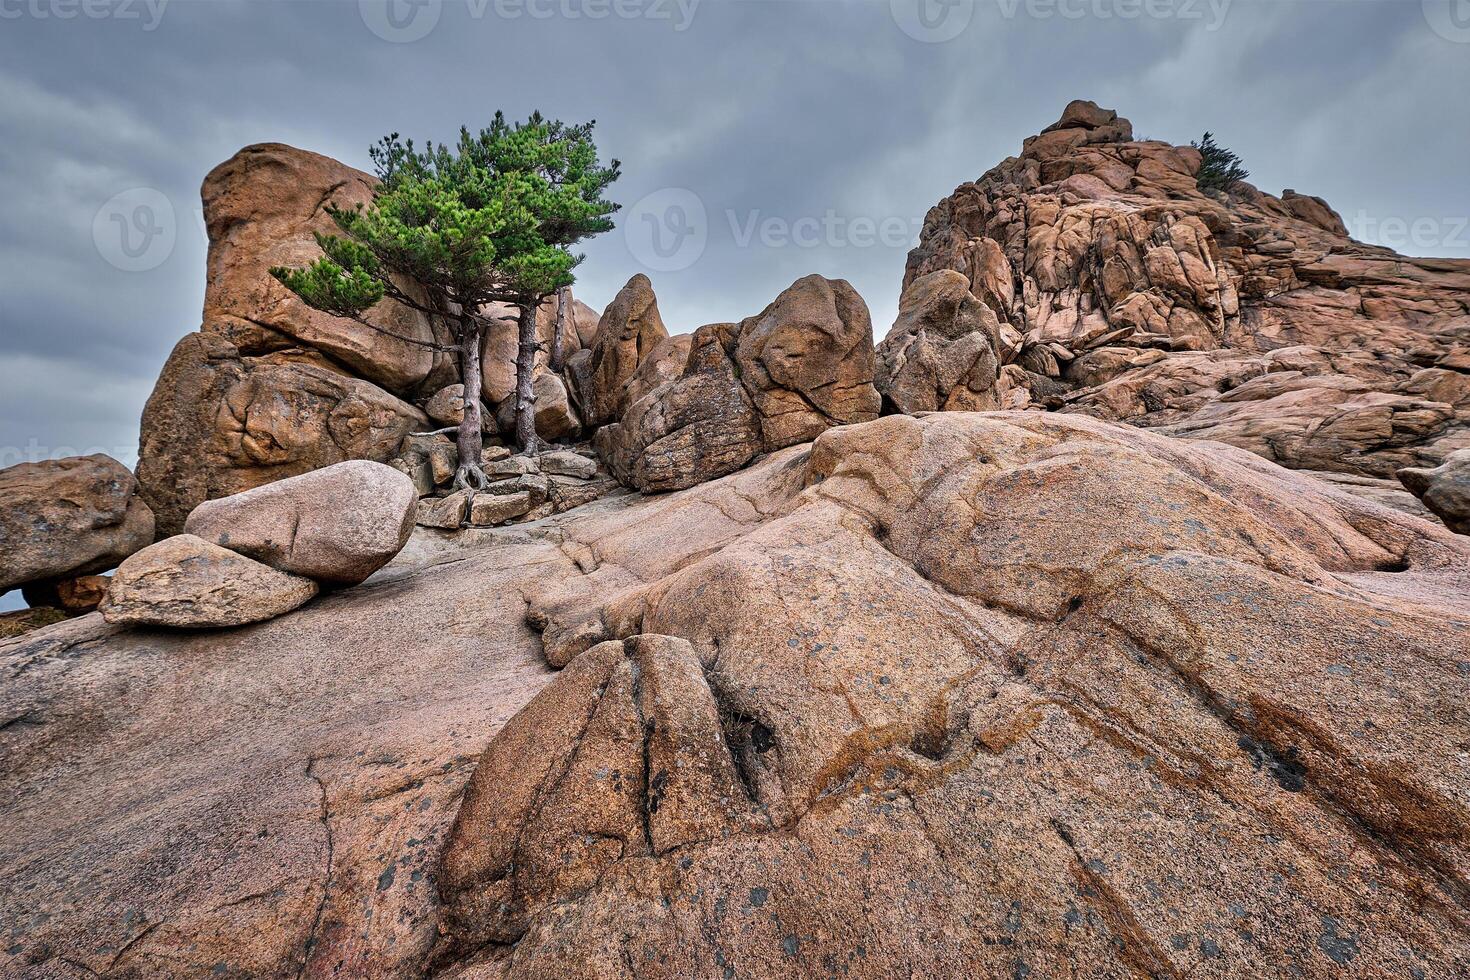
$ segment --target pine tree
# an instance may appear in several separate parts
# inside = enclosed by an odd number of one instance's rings
[[[1215,143],[1212,133],[1207,130],[1199,142],[1191,141],[1191,145],[1201,152],[1202,163],[1197,175],[1197,187],[1202,190],[1216,189],[1228,192],[1234,185],[1249,176],[1249,171],[1242,167],[1239,155],[1230,150]]]
[[[315,309],[348,318],[403,341],[458,354],[465,409],[456,434],[460,460],[454,486],[482,489],[487,482],[481,466],[480,349],[494,303],[518,308],[518,350],[516,368],[516,440],[523,452],[537,451],[532,383],[537,351],[535,313],[545,297],[574,283],[573,271],[583,258],[570,248],[588,236],[610,230],[617,206],[602,195],[620,173],[617,160],[603,167],[592,139],[593,123],[568,125],[533,114],[526,122],[511,124],[498,111],[489,127],[474,135],[462,128],[457,146],[429,143],[421,150],[392,133],[369,150],[379,181],[370,207],[327,209],[343,234],[316,236],[324,255],[305,268],[273,268],[270,274]],[[402,337],[365,321],[363,313],[386,298],[447,323],[455,343],[450,347]]]

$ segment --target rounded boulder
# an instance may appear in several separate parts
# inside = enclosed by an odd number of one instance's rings
[[[407,542],[412,531],[418,493],[411,479],[392,467],[367,460],[352,460],[199,505],[189,514],[184,531],[283,571],[328,583],[346,585],[359,584],[395,557]]]

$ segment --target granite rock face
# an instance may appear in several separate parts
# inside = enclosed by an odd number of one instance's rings
[[[619,419],[628,405],[625,387],[641,365],[669,335],[658,310],[656,297],[648,277],[640,273],[632,277],[604,312],[577,385],[585,420],[589,426],[599,426]]]
[[[155,509],[160,534],[178,533],[189,513],[204,501],[233,494],[352,459],[388,460],[409,433],[427,428],[430,422],[419,409],[364,380],[347,375],[321,355],[295,350],[247,357],[232,343],[206,331],[185,336],[174,350],[144,410],[138,471],[141,496]]]
[[[1470,446],[1470,260],[1410,258],[1350,239],[1340,218],[1321,199],[1286,191],[1279,199],[1242,182],[1226,193],[1197,189],[1198,150],[1134,139],[1129,121],[1090,103],[1076,102],[1021,151],[931,208],[905,274],[906,289],[940,269],[960,272],[1000,325],[999,405],[1074,412],[1241,446],[1289,467],[1387,478],[1403,466],[1436,465],[1456,449]]]
[[[646,492],[684,488],[732,472],[758,455],[810,440],[828,427],[876,419],[881,399],[874,385],[875,360],[870,319],[862,299],[846,281],[810,276],[797,281],[760,313],[737,324],[708,324],[694,332],[682,374],[651,390],[629,406],[619,422],[597,431],[597,445],[612,472],[623,482]]]
[[[1009,976],[1017,972],[1117,975],[1454,975],[1470,966],[1470,932],[1461,916],[1469,845],[1461,809],[1470,774],[1459,753],[1470,639],[1470,544],[1442,529],[1223,445],[1196,445],[1075,415],[941,413],[838,428],[727,480],[764,523],[697,560],[647,582],[604,566],[535,599],[531,613],[565,670],[489,744],[447,841],[443,869],[447,963],[466,957],[463,976],[566,977],[807,976],[847,964],[849,976]],[[620,565],[679,525],[598,539],[596,555]]]
[[[210,241],[203,324],[176,345],[144,410],[138,471],[141,496],[156,510],[160,534],[177,534],[189,512],[200,503],[352,459],[389,462],[409,433],[457,422],[464,408],[456,352],[422,347],[453,344],[446,324],[387,299],[366,313],[368,326],[310,309],[269,275],[271,266],[304,266],[320,253],[313,234],[338,231],[326,208],[370,203],[374,178],[321,155],[278,144],[249,145],[206,176],[201,192],[204,218]],[[482,311],[489,324],[481,348],[483,415],[493,436],[497,407],[513,393],[517,337],[514,309],[498,307]],[[547,402],[536,407],[545,439],[575,438],[582,425],[549,361],[556,323],[556,298],[551,296],[537,312],[537,390]],[[587,347],[597,319],[585,304],[571,300],[560,351],[565,360]]]
[[[996,351],[1000,344],[999,323],[993,311],[971,294],[966,277],[952,270],[940,270],[917,279],[906,288],[901,298],[898,318],[877,350],[877,389],[895,411],[907,414],[936,410],[974,411],[996,409],[999,366]]]
[[[138,486],[130,470],[108,456],[96,455],[20,464],[0,470],[0,593],[23,586],[70,578],[110,569],[154,539],[154,514],[136,492]]]
[[[3,969],[46,975],[72,960],[96,971],[194,977],[225,961],[254,976],[663,977],[821,974],[836,962],[858,977],[1082,972],[1091,975],[1458,975],[1470,968],[1463,740],[1470,640],[1470,547],[1462,536],[1239,451],[1065,414],[944,412],[840,427],[689,491],[610,498],[522,528],[475,528],[417,539],[376,579],[249,630],[191,635],[114,629],[86,616],[0,646],[13,715],[0,761],[0,815],[12,830],[0,844]]]

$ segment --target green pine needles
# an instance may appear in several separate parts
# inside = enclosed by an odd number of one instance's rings
[[[1250,172],[1241,165],[1242,161],[1238,154],[1215,143],[1212,133],[1206,130],[1199,142],[1191,141],[1191,145],[1201,152],[1202,164],[1196,176],[1198,189],[1213,190],[1229,191],[1237,183],[1248,177]]]
[[[617,206],[603,195],[620,174],[619,162],[601,163],[592,136],[594,123],[570,125],[534,114],[525,122],[511,123],[498,111],[490,126],[474,134],[462,128],[457,145],[428,143],[421,149],[394,133],[369,150],[379,181],[370,207],[328,208],[342,234],[316,236],[323,255],[304,268],[272,268],[269,273],[314,309],[359,321],[383,334],[389,332],[364,321],[361,314],[386,298],[447,322],[455,339],[467,393],[478,386],[478,347],[491,303],[510,304],[521,309],[522,347],[526,347],[525,322],[530,321],[532,350],[519,352],[517,369],[535,370],[534,312],[545,297],[574,282],[573,271],[584,257],[571,251],[580,240],[612,229]],[[478,460],[478,428],[473,439],[461,428],[461,466],[468,451]],[[518,415],[530,408],[530,377],[526,378],[527,403],[517,400]],[[444,347],[390,334],[398,339],[431,347]]]

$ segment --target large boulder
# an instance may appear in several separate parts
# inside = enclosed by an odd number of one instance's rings
[[[22,464],[0,470],[0,576],[0,593],[30,583],[78,576],[111,568],[153,540],[155,531],[154,514],[136,493],[137,485],[132,472],[111,457],[99,454]]]
[[[760,417],[764,448],[769,451],[810,440],[830,426],[857,423],[877,418],[881,401],[874,385],[875,361],[871,320],[865,303],[848,282],[810,275],[797,280],[760,313],[740,322],[734,354],[742,380]]]
[[[1287,190],[1278,198],[1242,182],[1225,192],[1197,187],[1200,153],[1194,148],[1135,138],[1126,118],[1079,100],[1011,157],[931,208],[905,271],[905,289],[941,269],[962,273],[975,297],[996,314],[1001,337],[999,406],[1080,412],[1189,436],[1230,442],[1291,467],[1390,479],[1397,468],[1438,464],[1450,452],[1470,445],[1470,317],[1470,260],[1415,258],[1351,240],[1340,217],[1321,199]],[[1303,372],[1293,379],[1258,379],[1277,369]]]
[[[1452,530],[1462,534],[1470,534],[1470,448],[1450,453],[1441,465],[1431,468],[1409,467],[1397,471],[1399,480]]]
[[[969,281],[955,270],[939,270],[914,280],[902,293],[897,321],[877,349],[877,390],[898,412],[987,410],[997,408],[999,324],[994,312],[971,293]]]
[[[702,326],[693,336],[691,353],[681,376],[647,394],[630,406],[620,423],[602,427],[595,434],[595,446],[613,474],[624,484],[648,493],[687,488],[740,469],[762,450],[760,419],[726,349],[735,330],[734,323]]]
[[[453,358],[412,342],[448,343],[445,326],[388,299],[365,314],[370,326],[311,309],[269,275],[271,266],[304,266],[321,254],[314,233],[341,233],[327,211],[329,205],[347,208],[371,202],[374,178],[324,156],[276,143],[249,145],[210,172],[202,186],[203,219],[210,238],[203,330],[231,340],[248,356],[303,345],[321,352],[363,379],[401,396],[429,386],[429,393],[447,381]]]
[[[165,539],[133,555],[117,569],[100,610],[108,624],[192,628],[234,627],[271,619],[297,608],[318,594],[318,585],[310,579],[288,574],[186,533]]]
[[[640,273],[630,279],[602,315],[589,356],[581,367],[583,374],[575,383],[584,421],[591,428],[619,420],[628,404],[626,386],[641,364],[669,336],[659,313],[657,302],[649,278]]]
[[[198,505],[186,520],[183,531],[283,571],[325,582],[350,585],[362,582],[401,552],[412,531],[419,493],[410,478],[392,467],[366,460],[352,460]]]
[[[406,434],[430,427],[422,411],[368,382],[346,374],[322,356],[297,349],[247,357],[236,346],[207,331],[188,335],[175,347],[143,412],[138,472],[139,492],[156,513],[160,534],[178,533],[190,511],[206,500],[223,497],[350,459],[385,461],[393,457]]]
[[[810,276],[798,280],[760,313],[739,323],[709,324],[696,330],[681,374],[631,403],[619,423],[598,431],[595,442],[612,472],[625,484],[646,492],[683,488],[738,470],[759,453],[775,451],[815,437],[829,427],[876,419],[881,399],[873,383],[875,366],[871,324],[865,303],[847,282]],[[661,360],[668,359],[672,349],[664,347]]]

